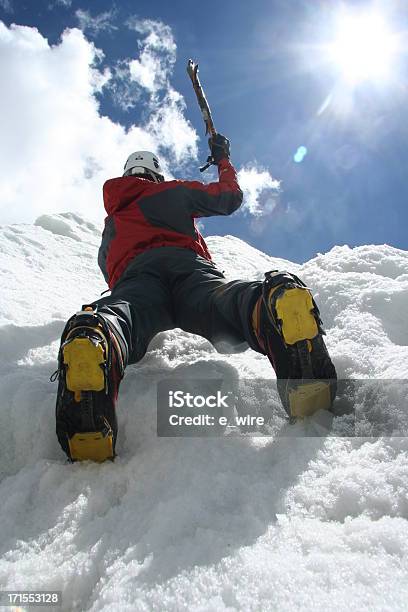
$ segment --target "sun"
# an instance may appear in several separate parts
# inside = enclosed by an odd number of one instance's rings
[[[381,80],[386,79],[391,75],[393,63],[397,50],[397,35],[391,31],[386,21],[380,14],[374,13],[344,13],[338,16],[335,39],[329,46],[329,53],[330,59],[340,70],[344,79],[353,83],[365,80]]]

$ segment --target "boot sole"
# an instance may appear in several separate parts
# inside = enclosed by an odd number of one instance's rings
[[[66,367],[66,388],[74,394],[75,403],[74,408],[81,412],[82,419],[89,430],[73,434],[68,441],[71,459],[75,461],[89,460],[99,462],[114,458],[113,441],[113,435],[112,430],[105,419],[106,427],[101,431],[94,431],[93,401],[95,394],[105,391],[105,375],[103,367],[106,362],[106,357],[102,343],[95,342],[86,337],[76,337],[63,348],[63,361]]]
[[[290,381],[293,386],[288,393],[288,408],[289,416],[294,419],[301,419],[312,415],[319,410],[330,410],[332,404],[330,382],[320,381],[308,381],[310,382],[299,381],[297,385],[293,385],[294,381]]]
[[[81,391],[102,391],[105,386],[105,377],[102,367],[106,360],[104,354],[103,346],[100,343],[96,344],[88,338],[75,338],[64,347],[63,352],[64,363],[67,367],[66,372],[66,384],[68,389],[74,393],[79,401]]]
[[[298,369],[294,377],[290,377],[285,387],[284,396],[286,400],[284,404],[290,418],[294,420],[312,415],[319,410],[330,410],[333,400],[333,386],[331,381],[327,379],[324,372],[318,372],[318,364],[323,363],[329,357],[323,341],[319,341],[321,337],[318,324],[313,313],[314,304],[310,292],[305,288],[289,288],[276,300],[275,311],[281,325],[280,329],[282,337],[292,358]]]
[[[113,438],[112,433],[103,434],[105,432],[86,432],[74,434],[68,441],[71,458],[74,461],[82,461],[89,460],[94,462],[101,463],[107,460],[114,460],[113,443]]]
[[[293,288],[285,290],[281,297],[277,298],[275,307],[278,318],[282,323],[281,333],[286,344],[293,345],[300,341],[308,339],[309,340],[313,339],[319,332],[318,326],[312,311],[313,307],[312,297],[309,291],[303,288]]]

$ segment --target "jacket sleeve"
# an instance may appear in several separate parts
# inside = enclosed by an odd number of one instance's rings
[[[102,239],[100,247],[98,253],[98,264],[102,272],[106,282],[108,283],[109,279],[109,275],[107,269],[107,260],[110,243],[115,235],[115,231],[113,218],[108,216],[105,220],[105,226],[102,235]]]
[[[205,184],[198,181],[186,181],[182,183],[189,188],[190,196],[190,208],[193,217],[204,217],[218,215],[229,215],[236,211],[241,205],[243,198],[242,192],[238,184],[236,172],[229,160],[223,158],[218,165],[219,181],[208,184]]]

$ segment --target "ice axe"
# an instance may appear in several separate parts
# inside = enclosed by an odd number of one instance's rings
[[[187,72],[191,80],[204,121],[206,128],[206,135],[209,134],[211,139],[216,133],[210,109],[198,76],[198,64],[190,59],[187,65]],[[200,172],[204,171],[215,162],[210,154],[207,159],[207,162],[204,166],[200,167]]]

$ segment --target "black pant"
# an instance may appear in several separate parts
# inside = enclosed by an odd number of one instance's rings
[[[113,289],[110,296],[96,300],[92,305],[97,305],[98,312],[109,317],[119,331],[127,348],[128,363],[135,363],[143,357],[151,340],[159,332],[178,327],[186,331],[203,336],[211,342],[219,352],[239,352],[249,347],[261,353],[251,327],[251,314],[256,301],[261,294],[262,281],[227,281],[215,265],[188,249],[175,247],[162,247],[148,250],[134,259]]]

